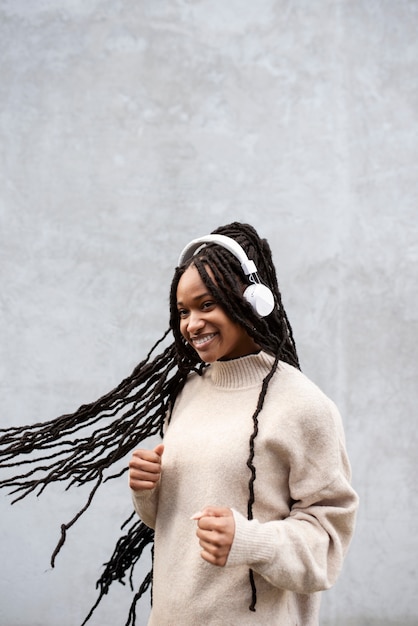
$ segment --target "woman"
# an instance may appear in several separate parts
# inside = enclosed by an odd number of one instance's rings
[[[282,303],[269,245],[248,225],[233,223],[189,244],[182,253],[171,285],[170,320],[176,354],[176,371],[168,398],[163,442],[151,450],[140,448],[134,451],[130,464],[130,481],[135,509],[148,527],[156,530],[153,582],[153,606],[148,626],[266,624],[311,626],[318,624],[320,591],[329,588],[338,576],[353,532],[358,499],[350,484],[350,469],[345,448],[341,418],[335,405],[300,372],[294,337]]]
[[[0,467],[7,470],[0,487],[11,489],[16,501],[59,481],[68,487],[91,484],[88,500],[70,521],[61,525],[61,538],[51,558],[52,567],[70,529],[91,504],[103,481],[118,477],[129,468],[119,466],[134,449],[129,475],[135,506],[142,519],[125,521],[126,532],[118,541],[97,584],[101,593],[83,624],[87,622],[114,580],[132,583],[134,567],[156,535],[151,626],[278,624],[307,626],[318,623],[319,591],[332,586],[341,568],[354,526],[357,498],[349,483],[350,474],[340,416],[334,404],[300,372],[294,337],[282,303],[268,243],[249,225],[234,223],[186,246],[174,275],[170,299],[170,327],[135,370],[111,392],[74,412],[46,422],[0,430]],[[136,602],[152,582],[149,572],[134,597],[125,626],[134,625]],[[141,442],[160,433],[164,440],[152,450],[143,450]],[[168,343],[155,357],[155,349]]]

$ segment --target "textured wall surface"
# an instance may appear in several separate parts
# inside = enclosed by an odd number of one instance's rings
[[[233,219],[252,222],[272,245],[286,307],[293,326],[304,371],[338,403],[344,419],[355,487],[362,498],[357,529],[341,578],[334,589],[324,594],[321,625],[418,624],[417,583],[418,517],[416,408],[418,404],[416,347],[418,336],[418,2],[414,0],[161,0],[0,0],[0,367],[1,427],[47,420],[97,398],[126,376],[168,325],[168,289],[179,252],[189,240]],[[87,495],[55,487],[10,507],[10,497],[0,496],[0,622],[1,626],[78,626],[96,598],[95,583],[119,533],[119,525],[131,512],[126,476],[110,484],[71,532],[52,572],[48,559],[59,537],[59,523],[70,520]],[[119,585],[104,600],[91,622],[92,626],[123,626],[131,597],[129,590]],[[140,604],[139,626],[146,624],[148,599]]]

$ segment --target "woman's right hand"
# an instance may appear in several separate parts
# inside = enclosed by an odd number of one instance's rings
[[[139,449],[134,451],[131,459],[129,463],[129,485],[134,491],[151,490],[155,488],[159,481],[161,473],[161,463],[164,445],[159,443],[153,450]]]

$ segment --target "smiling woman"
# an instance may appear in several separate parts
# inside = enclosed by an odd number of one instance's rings
[[[330,587],[337,578],[352,535],[358,499],[350,484],[350,472],[340,415],[334,404],[300,372],[293,334],[282,301],[268,243],[249,225],[233,223],[190,243],[181,254],[171,287],[171,328],[174,335],[180,370],[188,373],[170,403],[162,443],[152,450],[137,449],[130,462],[130,480],[135,508],[145,523],[155,530],[153,605],[149,626],[168,626],[173,619],[189,626],[199,623],[222,624],[318,625],[320,591]]]
[[[195,349],[202,361],[209,363],[223,359],[229,359],[241,357],[257,351],[260,349],[254,340],[239,323],[232,321],[210,293],[202,280],[196,267],[192,264],[184,273],[179,281],[177,291],[177,303],[180,322],[180,330],[184,338]]]
[[[345,448],[342,421],[335,404],[301,373],[292,329],[284,309],[269,245],[250,225],[234,222],[190,243],[181,254],[170,289],[170,327],[132,374],[99,400],[49,422],[0,431],[0,467],[7,468],[7,477],[0,481],[0,487],[13,488],[19,499],[58,480],[73,485],[93,484],[87,502],[68,524],[62,526],[62,537],[52,557],[52,563],[64,543],[67,531],[90,505],[103,481],[125,472],[115,465],[130,453],[129,482],[137,517],[119,540],[98,582],[99,598],[84,622],[88,620],[114,580],[132,582],[133,570],[147,544],[154,542],[153,570],[145,578],[135,593],[126,625],[135,624],[135,604],[153,581],[153,601],[149,626],[212,624],[317,626],[321,590],[329,588],[338,577],[353,532],[358,500],[350,484],[350,467]],[[159,433],[163,439],[152,449],[139,447],[144,440]],[[174,338],[156,357],[154,353],[171,332]],[[11,467],[30,466],[11,475]]]

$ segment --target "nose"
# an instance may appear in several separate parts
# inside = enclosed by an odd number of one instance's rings
[[[204,320],[203,320],[199,310],[194,311],[190,311],[189,315],[187,319],[187,331],[189,335],[193,335],[199,332],[204,326]]]

